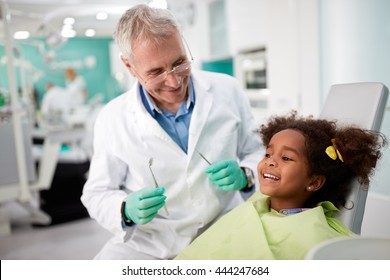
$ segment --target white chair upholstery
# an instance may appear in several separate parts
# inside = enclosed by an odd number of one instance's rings
[[[379,131],[382,121],[385,109],[389,91],[387,87],[381,83],[367,82],[358,83],[342,84],[333,85],[330,90],[320,116],[322,118],[333,120],[337,120],[339,124],[354,124],[364,128]],[[340,214],[338,218],[342,221],[355,233],[360,234],[367,195],[367,186],[360,185],[356,179],[350,183],[355,185],[348,197],[347,204]]]
[[[390,260],[390,238],[384,238],[366,237],[356,236],[358,237],[338,238],[329,240],[319,244],[309,251],[305,258],[308,260]]]

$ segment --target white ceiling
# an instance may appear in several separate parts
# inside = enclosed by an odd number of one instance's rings
[[[96,37],[111,37],[117,22],[125,10],[136,4],[149,2],[151,1],[123,0],[30,0],[0,0],[3,10],[9,12],[10,16],[10,33],[12,34],[16,31],[26,30],[30,32],[31,36],[36,36],[41,37],[46,35],[41,33],[50,30],[60,32],[62,27],[64,18],[68,17],[72,17],[76,19],[74,29],[77,33],[77,37],[84,37],[85,30],[93,27],[96,31]],[[104,21],[96,20],[95,13],[103,11],[108,13],[108,19]],[[4,21],[0,20],[0,37],[4,37]]]

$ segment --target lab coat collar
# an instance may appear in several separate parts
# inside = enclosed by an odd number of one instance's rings
[[[143,104],[140,91],[141,88],[138,82],[131,88],[131,90],[126,93],[127,97],[125,98],[126,102],[125,108],[129,113],[131,119],[132,117],[132,122],[138,123],[138,127],[142,128],[137,132],[141,138],[147,138],[148,135],[153,135],[159,138],[162,142],[166,142],[168,145],[172,145],[176,146],[178,150],[182,150],[171,138],[152,116],[149,113]],[[147,145],[148,141],[144,141],[144,144]]]
[[[202,78],[202,73],[196,70],[193,70],[193,79],[192,79],[195,92],[196,100],[196,104],[193,112],[189,129],[189,133],[188,154],[192,155],[201,135],[210,113],[211,109],[213,105],[213,96],[210,91],[211,89],[211,84],[208,78]]]

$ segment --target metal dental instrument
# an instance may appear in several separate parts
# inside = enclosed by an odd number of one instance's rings
[[[201,153],[197,150],[196,150],[199,155],[210,165],[212,164],[209,162],[205,156],[204,157],[202,153]]]
[[[153,158],[150,158],[149,161],[149,168],[153,178],[155,185],[156,189],[158,186],[158,184],[154,175],[152,168],[153,162]],[[168,210],[165,204],[164,206],[164,210],[166,215],[168,216],[169,214]]]

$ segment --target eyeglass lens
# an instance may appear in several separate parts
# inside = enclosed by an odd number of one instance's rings
[[[144,83],[149,84],[155,84],[161,82],[166,79],[167,75],[170,74],[178,74],[182,73],[186,71],[190,68],[191,64],[191,62],[186,62],[182,64],[174,67],[172,70],[168,71],[166,71],[155,77],[151,78]]]

